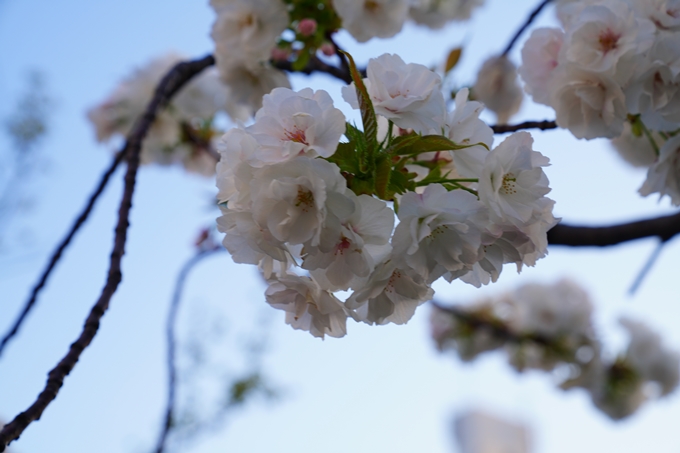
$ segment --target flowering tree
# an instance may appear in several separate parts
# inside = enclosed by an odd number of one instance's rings
[[[172,54],[153,61],[122,82],[105,101],[88,111],[99,141],[125,135],[125,141],[76,223],[60,246],[2,344],[3,349],[20,328],[59,257],[81,225],[117,167],[126,163],[125,187],[106,284],[77,340],[50,374],[46,387],[33,404],[0,431],[0,450],[17,438],[47,408],[95,335],[121,279],[121,263],[139,164],[181,165],[188,171],[216,179],[219,210],[216,228],[235,262],[258,266],[268,285],[264,297],[271,307],[284,311],[286,323],[319,338],[345,336],[348,320],[374,325],[407,323],[420,305],[434,298],[434,282],[459,280],[479,288],[497,281],[505,264],[539,266],[550,245],[604,246],[653,235],[666,242],[680,231],[678,215],[601,228],[571,226],[555,218],[548,179],[543,170],[550,160],[534,148],[530,129],[567,129],[578,139],[610,138],[627,161],[650,168],[639,194],[667,196],[675,207],[680,204],[676,106],[677,72],[673,68],[680,50],[672,1],[556,1],[561,28],[535,28],[524,46],[519,71],[507,56],[519,36],[549,2],[541,2],[501,54],[483,62],[475,84],[444,91],[442,74],[388,53],[369,59],[364,68],[335,42],[334,34],[344,28],[358,43],[397,35],[408,20],[435,29],[469,18],[481,1],[212,0],[216,18],[211,32],[215,54],[191,62]],[[631,414],[658,388],[657,395],[666,396],[678,385],[680,356],[664,347],[659,337],[636,320],[622,321],[632,338],[627,350],[613,359],[604,355],[590,318],[592,305],[585,293],[569,281],[551,287],[525,286],[510,294],[463,308],[438,304],[433,317],[433,337],[441,349],[453,349],[466,361],[488,350],[505,348],[513,368],[552,370],[567,364],[571,370],[560,386],[586,389],[596,406],[616,420]],[[310,87],[292,91],[286,72],[324,72],[343,82],[342,100]],[[518,73],[533,101],[553,108],[556,120],[509,123],[524,99]],[[349,121],[336,105],[344,101],[360,113],[360,124]],[[174,417],[170,403],[157,451],[162,451]],[[485,108],[495,113],[498,123],[490,127],[479,117]],[[444,73],[453,70],[462,50],[449,53]],[[513,133],[495,145],[494,134]],[[202,254],[215,250],[202,241]],[[219,120],[226,112],[230,128]]]

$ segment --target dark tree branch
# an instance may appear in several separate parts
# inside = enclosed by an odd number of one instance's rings
[[[521,123],[513,125],[496,125],[490,126],[495,134],[499,134],[520,131],[518,130],[533,129],[537,129],[544,130],[555,129],[558,127],[555,121],[542,120],[544,121],[528,121]]]
[[[522,34],[533,22],[545,6],[551,2],[551,0],[543,0],[531,13],[528,17],[524,24],[519,28],[502,53],[503,56],[506,56],[512,49],[515,44]]]
[[[8,444],[19,437],[31,422],[39,419],[46,408],[57,396],[65,378],[74,368],[82,353],[89,345],[97,333],[101,319],[108,308],[111,299],[122,279],[121,262],[125,249],[129,216],[136,179],[142,142],[155,119],[158,111],[166,105],[174,94],[194,76],[215,63],[211,55],[198,60],[178,64],[166,74],[157,87],[154,95],[145,112],[136,122],[126,141],[123,151],[127,160],[127,167],[123,197],[120,204],[113,248],[110,259],[110,265],[105,285],[99,298],[93,307],[85,322],[84,328],[76,341],[72,343],[66,356],[49,372],[46,385],[33,404],[25,411],[18,415],[0,431],[0,452],[4,451]]]
[[[312,57],[306,67],[300,70],[293,69],[292,63],[288,61],[273,61],[272,65],[277,68],[289,72],[297,72],[309,75],[315,72],[321,72],[332,76],[348,84],[352,82],[349,72],[335,66],[325,63],[316,57]]]
[[[224,251],[223,247],[218,247],[200,251],[186,262],[182,268],[177,278],[166,323],[167,359],[168,387],[167,402],[163,425],[157,444],[155,453],[163,453],[166,444],[167,438],[174,425],[175,402],[177,383],[176,350],[176,336],[175,332],[176,320],[183,290],[187,276],[194,266],[206,257],[211,255],[216,252]]]
[[[84,224],[88,218],[97,200],[107,185],[111,177],[120,163],[123,157],[123,151],[117,153],[109,167],[102,176],[100,182],[90,197],[85,207],[72,226],[70,230],[53,253],[40,278],[33,288],[29,297],[25,303],[23,309],[8,332],[5,335],[0,342],[0,357],[8,342],[16,335],[26,317],[35,305],[38,295],[46,283],[48,278],[65,250],[69,245],[71,241],[78,231]]]
[[[680,213],[677,214],[609,226],[595,227],[569,225],[560,223],[548,231],[548,244],[553,245],[561,245],[577,247],[586,246],[596,246],[601,247],[610,246],[647,237],[658,237],[662,242],[666,242],[680,233]]]
[[[342,71],[346,78],[345,80],[348,84],[352,82],[351,75],[351,70],[347,58],[340,52],[344,51],[337,43],[333,38],[333,34],[329,32],[326,36],[328,40],[333,46],[335,50],[335,54],[339,58],[341,66]]]

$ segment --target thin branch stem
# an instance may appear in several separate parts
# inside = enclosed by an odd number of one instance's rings
[[[53,253],[47,265],[43,271],[38,281],[34,286],[28,299],[25,303],[21,312],[10,329],[5,335],[0,342],[0,357],[8,342],[17,334],[22,324],[31,310],[34,308],[38,295],[46,283],[51,273],[65,250],[70,244],[72,240],[81,227],[85,224],[95,204],[99,197],[103,192],[113,174],[124,157],[122,150],[116,154],[108,168],[103,174],[97,186],[91,195],[85,207],[74,223],[68,233],[62,240]]]
[[[176,281],[174,290],[166,323],[167,359],[168,385],[167,401],[163,425],[157,444],[155,452],[160,453],[164,451],[168,436],[174,425],[174,418],[177,383],[176,348],[176,332],[175,334],[176,321],[182,294],[187,277],[190,272],[200,261],[216,252],[226,250],[221,247],[217,247],[199,252],[188,260],[181,269]]]
[[[635,294],[650,271],[660,256],[663,248],[667,243],[663,241],[659,241],[652,253],[644,265],[635,279],[628,292],[631,296]]]
[[[145,112],[136,122],[128,137],[123,151],[127,160],[127,168],[123,196],[120,204],[113,248],[110,258],[110,265],[105,285],[99,298],[91,310],[85,322],[84,328],[76,341],[72,343],[67,354],[49,373],[45,387],[36,400],[27,410],[18,415],[0,431],[0,452],[4,451],[7,445],[21,435],[31,422],[39,419],[46,408],[57,396],[65,378],[74,368],[84,350],[90,345],[98,330],[101,319],[107,310],[111,299],[122,279],[121,263],[125,248],[129,218],[139,162],[140,153],[143,140],[155,119],[158,111],[166,105],[174,94],[189,80],[204,69],[214,64],[215,58],[211,55],[198,60],[178,64],[167,73],[157,86],[155,93]]]
[[[542,121],[528,121],[521,123],[513,125],[496,125],[490,126],[495,134],[499,134],[520,131],[518,130],[532,129],[547,130],[554,129],[558,128],[558,127],[555,121],[544,120]]]
[[[502,53],[503,57],[504,56],[508,55],[522,34],[533,22],[546,5],[547,6],[552,0],[543,0],[530,14],[527,19],[523,24],[517,31],[508,44]]]

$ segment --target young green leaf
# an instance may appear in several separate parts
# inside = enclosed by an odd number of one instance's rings
[[[373,158],[378,147],[377,138],[377,120],[373,105],[362,78],[351,55],[344,51],[338,51],[347,57],[350,69],[350,74],[355,85],[361,113],[364,131],[366,138],[366,142],[368,146],[369,160],[371,166]]]
[[[462,48],[458,47],[451,50],[447,58],[445,68],[445,73],[449,72],[456,66],[460,59],[462,52]]]
[[[382,157],[376,162],[375,173],[375,191],[377,196],[382,199],[387,200],[389,199],[388,194],[388,189],[392,167],[389,157]]]

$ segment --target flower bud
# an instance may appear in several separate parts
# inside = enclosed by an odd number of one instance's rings
[[[297,30],[302,36],[311,36],[316,32],[317,28],[317,22],[313,19],[309,18],[305,18],[298,23]]]

